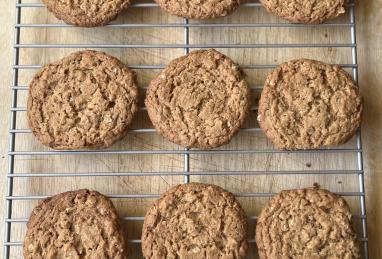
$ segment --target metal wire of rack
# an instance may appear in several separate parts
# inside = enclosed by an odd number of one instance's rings
[[[345,48],[351,50],[351,63],[339,64],[343,67],[351,70],[355,80],[358,80],[355,5],[354,1],[349,2],[349,20],[345,22],[330,22],[320,25],[308,25],[280,23],[192,23],[184,18],[182,23],[145,24],[127,23],[111,23],[105,28],[183,28],[183,43],[173,44],[64,44],[21,43],[22,29],[35,28],[68,28],[73,27],[62,23],[50,24],[22,23],[21,17],[24,9],[45,7],[40,3],[26,3],[21,0],[16,0],[16,13],[13,70],[13,83],[11,87],[10,127],[9,132],[9,164],[7,177],[6,215],[4,224],[5,228],[4,258],[15,258],[11,248],[18,248],[22,246],[22,240],[14,240],[12,234],[12,226],[16,224],[26,224],[28,218],[15,216],[14,202],[19,201],[27,201],[40,200],[50,195],[15,195],[14,183],[16,179],[25,178],[45,178],[52,177],[56,178],[79,177],[124,177],[130,176],[144,177],[182,176],[185,183],[190,182],[190,176],[268,176],[299,175],[303,176],[314,175],[355,176],[357,180],[358,190],[352,191],[335,192],[345,197],[354,197],[358,200],[359,214],[354,214],[354,219],[360,222],[359,240],[363,245],[364,258],[368,258],[368,242],[366,209],[361,135],[359,130],[357,133],[354,147],[341,147],[326,149],[287,152],[274,149],[241,148],[237,149],[218,149],[209,151],[189,149],[161,149],[133,150],[129,149],[105,150],[64,151],[40,150],[18,150],[16,144],[16,137],[22,134],[31,134],[31,130],[24,128],[18,128],[16,124],[18,116],[26,111],[26,107],[19,106],[18,100],[21,92],[29,90],[27,86],[20,84],[19,76],[20,70],[38,69],[42,64],[21,64],[20,51],[24,49],[99,48],[113,49],[146,48],[171,49],[183,49],[186,55],[191,49],[203,48],[239,49],[244,48],[254,49],[307,48]],[[174,171],[128,172],[80,172],[76,173],[58,172],[29,172],[17,173],[15,169],[17,160],[16,158],[28,156],[70,156],[73,155],[100,155],[104,156],[117,155],[182,155],[183,170]],[[266,154],[273,155],[286,154],[330,154],[349,153],[355,155],[356,168],[352,169],[302,170],[243,170],[239,171],[231,170],[192,170],[190,166],[190,156],[195,155],[247,155]],[[344,43],[306,43],[302,44],[290,43],[283,43],[215,44],[191,44],[189,35],[192,28],[299,28],[302,27],[340,27],[350,32],[350,42]],[[150,194],[146,193],[138,194],[109,194],[110,199],[150,199],[159,197],[159,194]],[[245,198],[266,198],[274,196],[275,192],[237,192],[235,196]],[[255,69],[259,70],[274,68],[274,64],[249,64],[240,66],[244,69]],[[140,70],[162,69],[165,65],[134,65],[129,68]],[[150,3],[134,3],[131,8],[156,8],[158,4]],[[153,128],[138,128],[130,131],[134,134],[155,133]],[[241,130],[249,134],[261,133],[259,127],[254,126]],[[127,221],[143,221],[143,216],[126,216],[121,219]],[[258,8],[262,5],[258,2],[249,2],[244,4],[242,8]],[[140,239],[132,239],[128,241],[133,244],[140,244]],[[252,86],[253,91],[261,91],[261,86]],[[251,215],[249,220],[256,220],[256,216]],[[256,241],[252,238],[248,241],[252,244]],[[252,109],[256,111],[256,106]]]

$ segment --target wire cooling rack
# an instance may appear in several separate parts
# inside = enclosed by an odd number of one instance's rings
[[[131,13],[102,28],[83,29],[64,24],[54,19],[40,2],[16,0],[16,13],[13,73],[11,96],[9,140],[9,166],[7,176],[4,258],[22,258],[22,243],[29,214],[38,201],[55,193],[71,189],[86,188],[99,190],[113,199],[129,238],[129,258],[142,258],[139,239],[144,214],[151,202],[172,185],[183,182],[197,181],[215,183],[233,192],[241,202],[249,217],[250,234],[249,241],[251,245],[249,258],[257,258],[254,236],[256,217],[267,200],[282,189],[306,187],[318,182],[322,186],[345,197],[353,210],[353,218],[363,252],[364,258],[368,258],[368,246],[362,149],[360,132],[346,145],[325,149],[290,152],[276,150],[266,139],[255,122],[257,107],[253,107],[249,122],[228,146],[208,151],[181,149],[158,136],[148,120],[143,106],[137,122],[124,141],[107,150],[55,151],[43,147],[35,141],[25,122],[27,86],[34,73],[45,63],[75,49],[93,48],[108,51],[122,59],[126,56],[131,68],[137,71],[143,93],[149,80],[173,58],[199,48],[216,48],[234,58],[246,72],[255,96],[259,96],[264,77],[268,71],[289,58],[284,55],[287,51],[294,57],[314,57],[318,55],[329,62],[337,63],[350,72],[356,80],[358,75],[355,10],[354,2],[349,3],[347,15],[322,25],[303,25],[286,23],[265,12],[259,2],[247,2],[234,14],[226,18],[210,21],[193,21],[170,16],[160,10],[154,2],[143,2],[132,4]],[[149,63],[133,57],[146,55],[157,56],[156,62]],[[68,31],[78,36],[85,35],[82,42],[71,42]],[[157,17],[158,22],[145,22],[145,16]],[[114,30],[117,41],[103,35]],[[64,35],[53,40],[49,36],[58,31]],[[139,22],[135,22],[133,15],[143,17]],[[216,35],[209,38],[210,42],[204,41],[205,35]],[[130,59],[141,61],[133,65]],[[260,61],[252,60],[253,55]]]

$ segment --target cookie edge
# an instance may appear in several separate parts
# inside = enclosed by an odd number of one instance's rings
[[[233,193],[217,185],[197,182],[190,182],[192,183],[178,184],[172,187],[163,193],[161,194],[160,198],[156,199],[152,204],[145,214],[144,221],[142,229],[141,242],[142,243],[141,247],[144,258],[148,259],[146,250],[145,239],[146,233],[151,233],[148,229],[146,220],[149,215],[158,214],[154,212],[162,200],[169,196],[173,195],[179,190],[184,193],[190,192],[194,189],[201,190],[211,188],[220,194],[226,195],[226,199],[231,201],[237,205],[238,210],[240,217],[238,220],[244,227],[245,233],[243,234],[244,238],[241,243],[245,251],[244,252],[247,256],[248,252],[248,224],[246,215],[244,210],[241,204],[236,198]]]
[[[310,59],[304,58],[300,58],[287,61],[279,65],[271,71],[269,72],[265,81],[263,89],[260,97],[258,110],[257,121],[261,129],[267,137],[279,150],[286,150],[290,151],[301,150],[316,150],[322,147],[345,144],[347,142],[354,136],[356,132],[360,127],[362,123],[364,104],[363,96],[361,95],[360,90],[352,76],[346,71],[339,66],[334,64],[326,63],[321,61]],[[275,133],[274,135],[264,124],[265,112],[267,106],[268,98],[269,87],[269,83],[274,73],[281,71],[284,67],[288,67],[292,64],[305,62],[309,63],[309,65],[316,64],[334,67],[350,81],[355,85],[351,87],[356,91],[356,92],[360,100],[360,118],[358,122],[358,127],[353,130],[354,131],[349,131],[347,135],[343,137],[342,141],[328,145],[324,145],[319,147],[313,147],[299,148],[292,146],[288,146],[281,144]]]
[[[328,14],[314,19],[312,18],[302,19],[294,18],[288,15],[283,15],[278,12],[277,12],[267,4],[266,5],[266,0],[259,0],[262,5],[266,10],[269,13],[286,20],[292,23],[305,24],[321,24],[329,20],[334,19],[345,13],[346,13],[346,4],[348,3],[348,0],[338,0],[342,2],[334,9],[334,11]],[[345,11],[341,13],[341,9],[344,9]]]
[[[92,149],[103,149],[107,148],[111,146],[124,137],[127,133],[136,115],[139,110],[139,92],[135,72],[131,70],[123,63],[119,59],[104,52],[97,51],[91,50],[82,50],[70,54],[56,61],[54,61],[45,65],[34,75],[32,80],[29,84],[29,88],[27,104],[27,116],[28,126],[32,131],[33,134],[40,143],[50,148],[57,150],[69,150]],[[39,80],[40,76],[45,70],[49,70],[49,67],[58,65],[64,61],[68,59],[72,59],[79,55],[83,55],[84,54],[88,54],[96,56],[102,56],[114,63],[122,69],[128,71],[132,78],[132,84],[131,86],[134,90],[135,100],[132,104],[133,109],[130,111],[131,115],[131,119],[126,122],[126,126],[124,130],[120,134],[116,134],[113,139],[111,139],[110,143],[105,143],[105,142],[97,144],[85,146],[59,145],[48,143],[42,141],[40,136],[41,134],[35,129],[37,124],[33,123],[32,114],[30,113],[32,105],[32,98],[30,94],[31,90],[34,89],[35,82]]]
[[[259,256],[260,259],[269,259],[267,256],[265,247],[262,241],[262,235],[261,235],[264,224],[262,219],[267,216],[266,211],[271,204],[276,203],[280,200],[283,200],[282,196],[285,194],[294,193],[304,192],[304,195],[309,192],[312,193],[314,191],[315,195],[320,194],[324,194],[330,196],[334,200],[342,202],[342,207],[351,217],[351,212],[350,208],[348,204],[344,198],[326,189],[318,187],[307,187],[309,188],[295,189],[283,190],[270,199],[262,209],[258,217],[256,225],[255,234],[255,239],[258,250]],[[353,226],[353,222],[350,218],[350,228],[354,236],[357,236]],[[359,244],[357,240],[354,241],[359,251]]]
[[[87,21],[83,19],[76,17],[72,15],[63,13],[58,10],[57,9],[54,4],[50,4],[52,0],[42,0],[42,1],[47,8],[57,19],[61,20],[67,24],[75,26],[88,28],[93,27],[103,26],[112,21],[116,19],[118,15],[128,8],[130,6],[131,2],[130,0],[124,0],[123,4],[120,6],[115,10],[108,15],[107,14],[105,19],[94,19],[94,21]]]
[[[150,82],[146,95],[145,102],[150,120],[158,133],[167,140],[179,146],[186,148],[195,148],[199,149],[206,150],[212,149],[220,147],[229,143],[232,139],[239,131],[243,125],[249,114],[252,103],[253,95],[247,83],[244,78],[244,73],[232,59],[220,52],[214,49],[204,49],[200,50],[196,50],[177,58],[173,60]],[[153,113],[151,104],[148,101],[158,88],[159,80],[160,77],[169,67],[176,66],[177,63],[181,62],[186,59],[191,55],[199,55],[205,52],[213,52],[219,55],[223,59],[228,60],[231,64],[236,66],[240,75],[240,79],[239,83],[243,83],[246,93],[242,94],[246,96],[247,100],[246,106],[243,106],[242,109],[243,114],[238,122],[236,127],[232,129],[231,133],[226,135],[225,141],[221,141],[214,145],[199,145],[199,143],[194,143],[191,145],[186,145],[186,144],[176,140],[172,137],[168,135],[166,131],[162,130],[158,125],[159,123],[155,122]]]
[[[114,224],[113,225],[115,229],[118,233],[120,237],[123,250],[122,254],[126,259],[127,251],[127,244],[126,235],[124,231],[121,227],[119,220],[118,213],[112,201],[107,197],[99,192],[94,190],[84,189],[77,189],[79,190],[68,191],[57,194],[39,201],[38,205],[34,207],[28,219],[26,233],[24,237],[23,246],[23,254],[24,258],[28,258],[28,242],[26,242],[29,234],[36,226],[40,220],[37,216],[38,213],[36,211],[41,209],[46,205],[50,210],[53,206],[49,203],[59,201],[68,195],[72,194],[76,195],[80,194],[95,195],[99,199],[101,199],[106,202],[110,213],[115,216]]]

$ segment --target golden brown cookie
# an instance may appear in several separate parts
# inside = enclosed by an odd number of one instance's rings
[[[142,237],[142,248],[145,259],[176,258],[180,259],[193,258],[213,259],[224,258],[238,259],[245,258],[247,250],[247,224],[245,215],[240,205],[232,194],[217,186],[213,185],[197,183],[190,183],[176,186],[164,193],[159,200],[155,201],[153,205],[147,213],[144,222]]]
[[[120,12],[127,8],[130,4],[130,0],[81,0],[42,0],[47,7],[57,18],[62,20],[66,23],[78,26],[85,27],[93,27],[107,24],[109,22],[115,19]]]
[[[288,20],[294,23],[300,23],[311,24],[322,23],[327,20],[334,18],[346,12],[345,7],[347,0],[281,0],[283,1],[275,0],[260,0],[263,6],[270,12],[275,14],[280,17]]]
[[[90,259],[94,258],[113,259],[126,259],[126,246],[124,236],[119,225],[117,213],[111,201],[107,198],[96,191],[82,190],[77,190],[59,194],[44,200],[33,210],[28,223],[26,236],[24,241],[23,252],[25,259],[62,258],[77,258]]]
[[[28,104],[28,119],[30,127],[39,141],[48,146],[57,149],[76,149],[97,147],[101,148],[110,146],[125,134],[135,114],[138,110],[138,92],[135,80],[135,75],[117,59],[101,52],[91,51],[83,51],[74,53],[63,59],[45,66],[35,76],[30,85]]]
[[[171,141],[184,147],[208,149],[220,146],[227,143],[240,128],[250,108],[250,91],[238,67],[232,60],[215,50],[210,49],[194,51],[187,55],[174,60],[150,83],[145,102],[151,120],[158,132]]]
[[[300,259],[311,258],[317,259],[338,258],[359,259],[360,255],[355,233],[352,228],[350,209],[343,198],[326,190],[313,188],[307,189],[282,191],[272,199],[262,211],[258,219],[256,230],[256,238],[260,259],[272,259],[289,258]]]
[[[205,19],[223,17],[231,13],[237,9],[240,5],[240,0],[155,0],[160,6],[163,9],[171,14],[187,18],[194,19]]]
[[[360,125],[363,106],[362,98],[354,80],[347,72],[337,66],[312,60],[300,59],[281,64],[268,75],[259,103],[258,121],[265,133],[274,143],[278,148],[290,150],[303,149],[316,149],[323,146],[337,145],[344,143],[352,137]]]

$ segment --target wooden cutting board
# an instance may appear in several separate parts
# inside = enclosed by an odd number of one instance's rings
[[[382,258],[382,84],[379,78],[382,73],[382,0],[370,0],[357,2],[357,25],[360,83],[365,100],[364,121],[362,131],[365,166],[370,258]],[[65,157],[21,157],[18,162],[20,166],[19,171],[31,172],[48,171],[66,172],[101,171],[176,171],[183,170],[183,156],[177,155],[165,156],[121,156],[105,157],[101,156]],[[167,176],[158,177],[85,178],[19,180],[15,193],[49,194],[70,189],[85,187],[95,188],[106,193],[122,192],[127,193],[163,192],[171,185],[184,181],[182,177]],[[47,41],[53,43],[80,43],[91,42],[96,43],[110,41],[121,43],[125,42],[154,43],[162,42],[178,44],[182,43],[183,29],[117,29],[107,30],[100,28],[93,31],[78,29],[43,29],[36,31],[29,31],[24,34],[24,42]],[[193,170],[249,169],[278,170],[294,168],[298,170],[307,166],[320,169],[333,167],[340,163],[348,161],[349,157],[326,158],[289,156],[272,156],[264,155],[253,157],[242,155],[230,159],[196,155],[191,158]],[[12,45],[14,33],[14,1],[1,0],[3,4],[0,10],[0,52],[1,58],[0,85],[2,100],[0,104],[1,123],[0,133],[1,152],[0,163],[2,170],[0,181],[1,193],[5,195],[7,166],[9,102],[12,71]],[[297,54],[296,50],[286,49],[281,52],[260,51],[224,51],[241,64],[256,63],[279,63],[288,59],[302,56],[325,60],[329,62],[349,62],[348,55],[336,50],[306,50]],[[266,30],[232,29],[223,29],[218,33],[212,29],[191,29],[191,43],[213,42],[217,43],[238,42],[242,43],[257,42],[269,43],[277,39],[269,36],[270,32]],[[282,189],[289,178],[277,177],[270,179],[269,176],[252,179],[244,177],[193,177],[193,181],[203,181],[216,183],[235,192],[257,190],[265,191]],[[131,64],[166,64],[171,59],[183,54],[183,50],[144,50],[140,51],[111,49],[106,51]],[[280,41],[289,43],[308,41],[312,36],[316,42],[327,37],[336,42],[348,41],[349,35],[340,30],[336,31],[319,30],[312,34],[293,29],[287,31],[280,29],[280,34],[277,29],[271,32]],[[341,190],[352,187],[353,181],[341,177],[334,179],[318,176],[312,177],[295,177],[290,187],[308,186],[318,180],[324,187]],[[180,19],[162,14],[159,10],[150,10],[146,13],[135,10],[119,19],[137,23],[179,23]],[[149,149],[158,148],[176,148],[158,136],[145,136],[137,135],[116,147]],[[57,59],[72,50],[33,50],[22,55],[23,64],[41,64]],[[226,22],[248,22],[269,20],[269,16],[259,9],[254,16],[252,11],[240,10],[234,16],[227,18]],[[151,201],[134,201],[125,203],[116,201],[121,214],[142,215]],[[264,148],[272,147],[259,133],[254,136],[238,135],[231,147],[257,145]],[[42,9],[37,13],[30,12],[26,18],[29,22],[46,23],[58,23],[46,10]],[[42,150],[29,133],[24,137],[18,137],[16,145],[27,150]],[[256,215],[266,200],[259,200],[255,207],[250,201],[243,199],[247,212]],[[149,70],[138,73],[141,85],[145,85],[158,71]],[[247,79],[254,84],[261,84],[266,73],[250,73]],[[27,84],[35,71],[31,70],[22,75],[23,84]],[[24,208],[21,203],[19,212],[20,217],[27,215],[31,208]],[[139,234],[139,223],[129,226],[134,236]],[[139,119],[136,125],[143,127],[149,124],[145,119]],[[16,227],[14,232],[21,237],[24,230]],[[3,211],[4,199],[0,200],[0,211]],[[25,96],[20,96],[20,102],[25,104]],[[5,227],[2,220],[0,228]],[[0,235],[1,242],[4,235]]]

